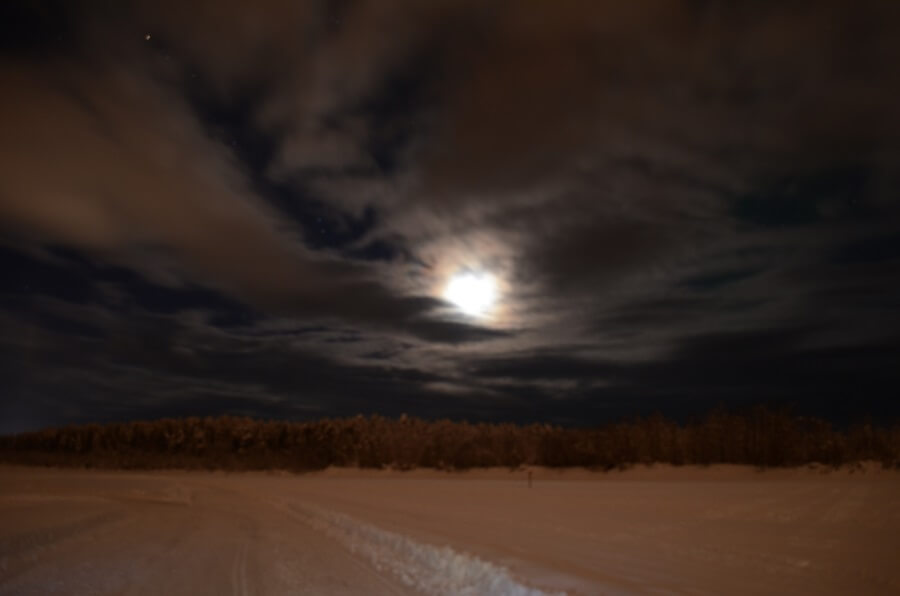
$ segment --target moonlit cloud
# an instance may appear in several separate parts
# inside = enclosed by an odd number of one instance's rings
[[[869,410],[892,410],[887,396],[898,379],[888,363],[900,340],[893,320],[900,295],[900,189],[897,4],[877,1],[753,5],[652,1],[634,5],[614,1],[510,2],[352,0],[348,2],[133,2],[111,9],[76,1],[54,10],[13,2],[0,26],[0,244],[4,367],[13,381],[0,406],[29,424],[228,410],[289,417],[376,412],[584,422],[657,409],[679,415],[717,402],[740,403],[762,395],[833,413],[851,401]]]

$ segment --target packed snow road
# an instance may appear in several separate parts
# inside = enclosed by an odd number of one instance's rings
[[[600,474],[536,470],[532,489],[521,472],[487,471],[470,473],[329,471],[305,476],[187,472],[132,473],[2,467],[0,471],[0,594],[511,594],[515,595],[683,593],[688,594],[900,594],[900,474],[873,469],[857,473],[801,470],[760,473],[742,468],[677,469],[662,468]]]

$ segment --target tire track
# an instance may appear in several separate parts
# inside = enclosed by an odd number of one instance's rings
[[[0,593],[6,593],[5,589],[18,578],[43,562],[46,557],[61,548],[66,548],[83,541],[93,540],[116,529],[134,522],[134,517],[127,515],[123,512],[111,511],[97,514],[68,524],[64,524],[11,536],[0,541]]]
[[[248,586],[247,575],[247,555],[249,548],[248,541],[242,540],[235,551],[231,571],[231,581],[232,593],[236,596],[250,596],[251,592]]]
[[[342,560],[349,566],[355,568],[378,583],[381,588],[380,593],[398,595],[405,595],[407,592],[399,588],[392,582],[379,573],[379,570],[375,569],[358,558],[337,541],[334,541],[336,552],[342,553]],[[284,503],[279,503],[272,501],[266,501],[270,506],[285,515],[292,520],[308,528],[311,527],[306,518],[291,508],[290,504]]]
[[[462,552],[458,552],[447,546],[439,547],[417,542],[403,535],[385,530],[342,514],[297,504],[287,506],[287,511],[299,521],[336,541],[351,553],[364,559],[378,572],[388,572],[407,586],[425,594],[439,595],[450,594],[501,594],[509,596],[548,596],[547,592],[518,582],[506,568]]]

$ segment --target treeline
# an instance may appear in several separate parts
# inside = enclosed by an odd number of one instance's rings
[[[887,428],[865,423],[840,431],[824,420],[794,416],[787,412],[758,407],[740,414],[718,410],[695,422],[679,425],[658,415],[586,430],[547,425],[477,424],[444,420],[430,421],[406,417],[391,419],[379,416],[299,422],[265,421],[236,417],[165,419],[157,421],[71,426],[0,438],[0,461],[26,464],[113,468],[261,469],[312,470],[328,467],[467,469],[477,467],[519,467],[525,465],[609,469],[643,463],[696,464],[734,463],[763,467],[797,466],[812,463],[834,466],[874,459],[886,467],[900,467],[900,425]]]

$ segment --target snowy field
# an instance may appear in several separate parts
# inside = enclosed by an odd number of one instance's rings
[[[900,473],[878,470],[824,472],[809,469],[761,472],[737,467],[639,469],[605,474],[535,470],[533,488],[528,487],[525,473],[499,470],[452,474],[424,471],[406,473],[335,470],[308,475],[177,472],[145,473],[78,471],[4,467],[0,469],[0,594],[556,594],[900,594]]]

